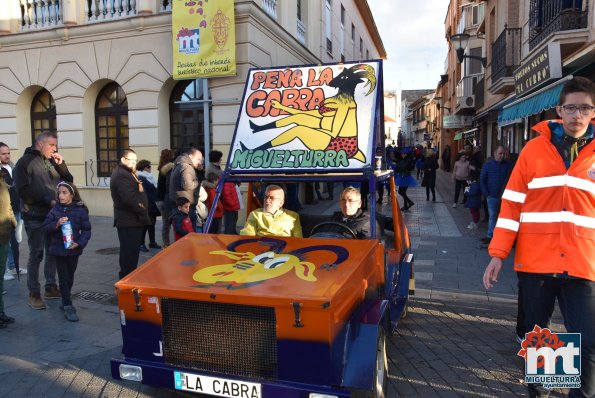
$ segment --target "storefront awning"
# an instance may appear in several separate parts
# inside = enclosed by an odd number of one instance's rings
[[[458,132],[454,137],[454,141],[456,141],[462,139],[463,135],[463,132]]]
[[[573,77],[569,75],[554,83],[539,90],[508,105],[504,106],[498,117],[498,124],[501,126],[510,124],[525,117],[540,113],[545,110],[553,108],[558,104],[560,93],[565,82]]]

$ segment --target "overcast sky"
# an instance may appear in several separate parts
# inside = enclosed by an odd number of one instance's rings
[[[384,90],[434,89],[439,81],[440,75],[444,73],[447,46],[444,36],[444,22],[449,1],[445,0],[367,0],[371,9],[382,39],[387,55],[387,59],[384,63]]]

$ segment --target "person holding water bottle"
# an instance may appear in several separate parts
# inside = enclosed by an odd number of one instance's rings
[[[65,317],[68,321],[75,322],[79,320],[75,307],[72,305],[71,292],[79,257],[91,236],[91,226],[87,208],[81,200],[75,184],[62,181],[57,185],[57,205],[50,210],[44,222],[44,228],[48,233],[50,240],[49,253],[55,257],[63,308]]]

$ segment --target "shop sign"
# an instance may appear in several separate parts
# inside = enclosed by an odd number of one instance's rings
[[[559,42],[551,42],[545,47],[524,63],[514,72],[515,88],[517,97],[527,94],[537,88],[552,80],[562,77],[562,67]]]
[[[468,127],[472,125],[472,116],[452,115],[444,115],[443,120],[442,127],[445,129],[455,129]]]

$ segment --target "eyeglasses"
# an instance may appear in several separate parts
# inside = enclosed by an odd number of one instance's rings
[[[131,162],[136,163],[139,161],[137,159],[125,158],[127,157],[123,158]]]
[[[587,105],[579,105],[570,104],[566,105],[562,105],[561,107],[567,115],[573,115],[576,111],[578,109],[582,115],[587,116],[591,114],[595,108],[595,106]]]
[[[266,200],[268,199],[272,201],[278,200],[282,200],[282,198],[281,197],[265,196],[264,199]]]

